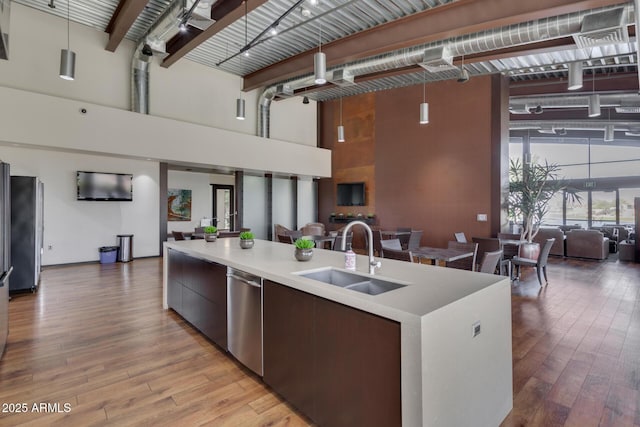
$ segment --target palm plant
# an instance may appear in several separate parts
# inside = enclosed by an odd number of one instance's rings
[[[544,217],[549,212],[549,204],[552,198],[557,193],[566,189],[565,196],[578,203],[582,200],[573,190],[567,189],[565,184],[559,177],[558,172],[561,168],[556,164],[550,164],[545,160],[544,164],[538,163],[524,164],[518,159],[511,159],[509,173],[509,200],[508,213],[510,218],[522,220],[522,226],[521,239],[531,242],[537,233]]]

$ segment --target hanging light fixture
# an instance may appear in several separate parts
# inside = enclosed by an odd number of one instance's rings
[[[592,93],[589,97],[588,104],[588,117],[597,117],[601,115],[600,95],[595,93],[595,69],[591,71],[593,72],[592,79]]]
[[[319,51],[314,54],[314,80],[315,84],[325,84],[327,80],[326,79],[326,56],[321,50],[322,43],[321,32],[321,23],[319,23]]]
[[[75,52],[70,50],[70,0],[68,0],[67,27],[67,49],[62,49],[60,59],[60,71],[59,75],[62,79],[69,80],[74,80],[75,76]]]
[[[464,55],[462,55],[462,61],[461,68],[458,75],[457,82],[462,83],[467,83],[470,77],[468,72],[464,67]]]
[[[236,120],[245,120],[245,101],[242,97],[242,78],[240,85],[241,83],[239,98],[236,99]],[[247,1],[245,0],[245,47],[247,46],[248,34],[247,30],[248,26],[247,21]],[[242,57],[240,59],[242,65],[243,63]],[[245,51],[245,57],[248,52],[249,51]]]
[[[428,124],[429,122],[429,106],[427,102],[426,101],[426,71],[424,72],[423,81],[423,101],[420,105],[420,119],[419,123],[422,124]]]
[[[568,86],[568,90],[576,90],[582,88],[583,84],[583,66],[582,62],[574,62],[568,64],[568,80],[569,78]]]
[[[338,137],[338,142],[345,142],[345,138],[344,127],[342,123],[342,97],[340,97],[340,123],[337,129]]]
[[[613,124],[607,124],[604,129],[604,141],[606,142],[610,142],[614,141],[615,129]]]

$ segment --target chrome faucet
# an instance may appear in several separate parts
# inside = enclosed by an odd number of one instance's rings
[[[381,267],[381,262],[374,259],[373,233],[369,225],[362,221],[358,220],[350,222],[344,229],[342,236],[341,248],[342,252],[346,250],[346,237],[348,232],[354,225],[358,224],[363,226],[367,230],[368,236],[369,262],[369,274],[374,275],[375,273],[375,269]]]

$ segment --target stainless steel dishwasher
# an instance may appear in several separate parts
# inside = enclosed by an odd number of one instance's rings
[[[245,272],[228,267],[227,274],[227,313],[228,351],[244,365],[261,376],[263,375],[262,316],[262,278]]]

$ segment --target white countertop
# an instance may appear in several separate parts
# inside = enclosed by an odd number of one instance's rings
[[[377,295],[370,295],[346,289],[303,277],[292,273],[329,267],[344,269],[344,252],[315,249],[312,260],[301,262],[294,259],[294,245],[255,239],[255,246],[250,249],[241,249],[237,238],[222,238],[213,243],[202,240],[191,240],[166,243],[166,247],[178,250],[192,256],[216,262],[257,275],[275,282],[384,317],[401,322],[413,321],[476,292],[507,279],[501,276],[478,273],[454,269],[380,258],[382,265],[376,272],[375,277],[397,282],[407,286]],[[368,256],[357,255],[357,273],[368,276]]]

